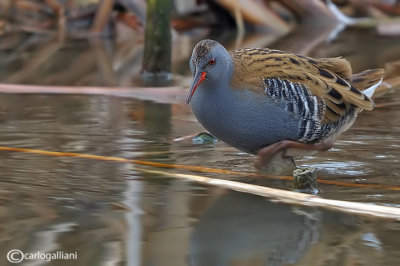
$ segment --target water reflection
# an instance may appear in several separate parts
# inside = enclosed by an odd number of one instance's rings
[[[382,265],[384,248],[390,248],[380,241],[379,235],[372,228],[373,221],[369,221],[358,217],[322,211],[309,208],[304,208],[285,206],[269,202],[262,198],[234,192],[230,192],[219,197],[204,213],[194,227],[190,240],[190,265],[289,265],[351,265],[350,260],[359,265]]]
[[[256,196],[249,195],[232,192],[228,192],[217,199],[210,208],[205,211],[196,224],[190,238],[190,251],[191,265],[207,265],[211,266],[228,265],[273,265],[292,264],[298,261],[313,243],[317,241],[321,219],[318,217],[322,214],[317,210],[304,210],[303,214],[294,213],[291,206],[275,204]]]
[[[397,231],[399,223],[379,220],[372,220],[350,215],[346,215],[307,208],[292,207],[270,202],[263,198],[234,192],[213,191],[211,202],[203,197],[189,197],[190,207],[183,205],[179,208],[174,208],[167,212],[154,213],[154,220],[159,220],[145,234],[144,253],[142,265],[277,265],[354,265],[396,265],[394,257],[397,242],[392,242],[398,235]],[[179,200],[188,195],[180,192]],[[395,234],[388,239],[388,235],[389,231]],[[392,254],[391,258],[385,258],[386,253]]]

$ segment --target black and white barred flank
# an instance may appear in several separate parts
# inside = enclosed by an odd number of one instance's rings
[[[313,142],[321,138],[321,123],[324,111],[324,105],[323,101],[312,95],[307,87],[301,84],[279,79],[280,78],[267,78],[269,79],[264,79],[265,91],[274,101],[278,102],[282,101],[286,103],[286,110],[291,113],[296,117],[299,117],[300,128],[299,141],[307,143]]]

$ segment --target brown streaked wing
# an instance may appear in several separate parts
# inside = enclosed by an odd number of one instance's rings
[[[326,58],[314,59],[316,62],[316,66],[320,68],[328,70],[347,80],[349,80],[352,74],[352,69],[350,64],[347,60],[340,57],[335,57],[337,58]]]
[[[382,69],[373,69],[369,70],[366,70],[359,73],[354,74],[351,76],[350,81],[356,89],[361,90],[361,91],[367,89],[372,86],[378,83],[382,78],[384,74],[384,70]]]
[[[243,49],[229,52],[234,62],[234,72],[231,83],[232,88],[253,90],[262,93],[264,92],[263,80],[269,78],[275,78],[305,85],[310,91],[314,95],[323,100],[326,105],[324,116],[322,123],[334,122],[340,120],[347,112],[352,105],[360,108],[369,110],[373,109],[374,102],[353,86],[344,78],[339,76],[335,70],[333,61],[344,60],[339,62],[340,67],[338,72],[343,72],[347,67],[344,59],[334,59],[332,62],[327,59],[321,59],[321,61],[284,52],[278,50],[264,49]],[[321,64],[326,66],[330,61],[330,65],[327,69],[319,67]]]

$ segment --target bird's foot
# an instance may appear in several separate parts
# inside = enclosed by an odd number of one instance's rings
[[[259,170],[263,168],[268,165],[275,156],[280,153],[284,159],[292,158],[286,155],[286,150],[291,148],[301,150],[307,150],[324,151],[328,150],[333,147],[333,142],[323,142],[315,144],[308,144],[302,143],[295,141],[285,140],[270,145],[263,148],[258,151],[257,155],[257,159],[255,163],[255,167]]]

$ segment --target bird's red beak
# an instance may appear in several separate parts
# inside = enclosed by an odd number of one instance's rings
[[[206,72],[196,72],[196,74],[192,82],[192,84],[189,93],[187,97],[186,102],[188,104],[190,103],[191,99],[197,88],[200,84],[205,78],[207,74]]]

